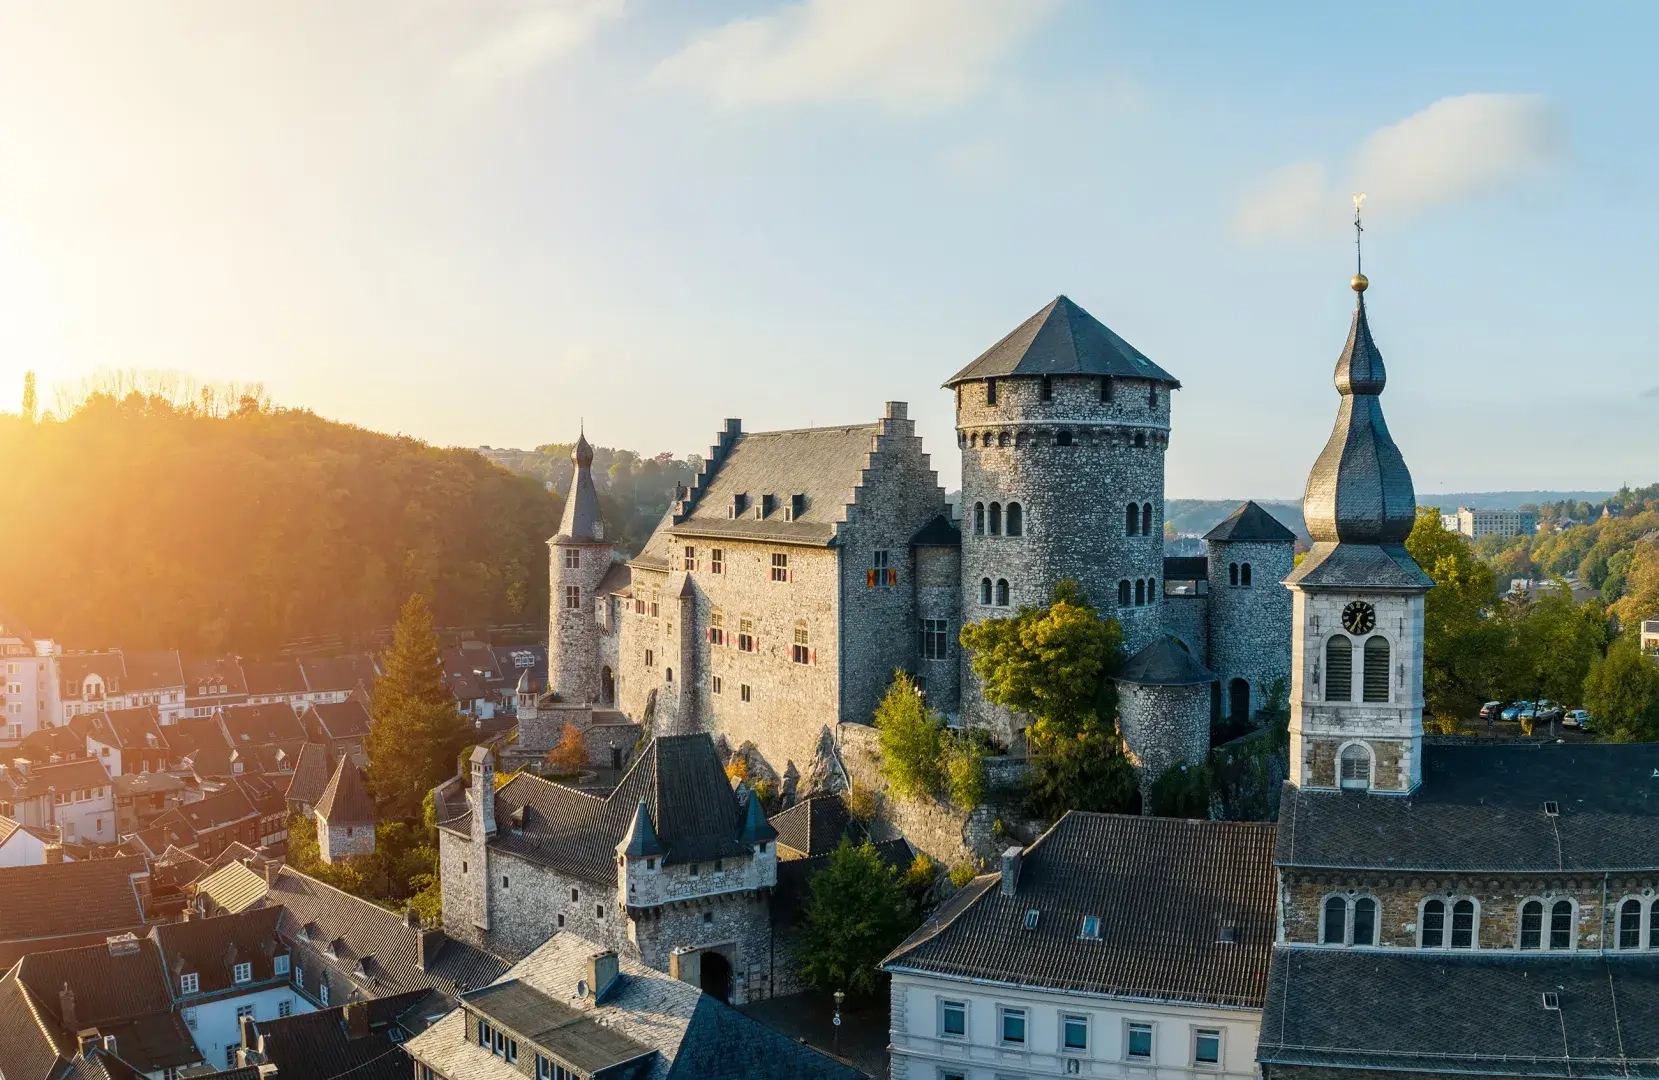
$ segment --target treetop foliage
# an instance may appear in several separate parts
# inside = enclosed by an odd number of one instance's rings
[[[871,997],[881,984],[880,962],[919,922],[915,906],[895,868],[887,864],[869,840],[855,846],[846,837],[811,881],[797,953],[802,979],[823,992],[842,990],[853,996]]]
[[[428,792],[452,775],[451,766],[469,734],[453,699],[441,682],[441,658],[429,608],[420,593],[407,600],[396,628],[393,643],[384,658],[385,673],[376,679],[369,704],[373,722],[366,740],[370,783],[384,818],[395,820],[418,821]]]

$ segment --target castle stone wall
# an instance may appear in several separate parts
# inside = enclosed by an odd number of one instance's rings
[[[1166,595],[1162,599],[1163,614],[1162,625],[1165,632],[1179,639],[1199,663],[1209,666],[1208,651],[1210,633],[1209,612],[1209,597],[1201,595]],[[1285,626],[1287,664],[1285,674],[1288,680],[1288,596],[1287,592],[1287,614]]]
[[[1290,682],[1292,598],[1281,582],[1293,569],[1294,545],[1290,542],[1211,542],[1209,546],[1209,660],[1207,664],[1219,677],[1223,712],[1229,707],[1232,680],[1241,678],[1249,684],[1249,717],[1264,705],[1275,681],[1283,679],[1287,694]],[[1241,568],[1241,585],[1232,585],[1232,567]],[[1250,566],[1250,586],[1242,585],[1242,567]]]
[[[319,856],[326,863],[332,863],[354,856],[374,854],[376,840],[374,827],[366,825],[329,825],[319,817],[318,827]]]
[[[609,568],[612,558],[612,546],[550,542],[550,583],[549,686],[566,702],[589,703],[600,701],[601,634],[596,615],[596,588]],[[570,587],[579,590],[579,603],[574,607],[568,606],[567,591]],[[568,567],[565,560],[574,557],[578,566]]]
[[[960,591],[960,549],[946,547],[919,547],[914,553],[915,604],[918,627],[921,620],[938,620],[945,624],[945,651],[942,658],[930,659],[925,656],[918,641],[914,671],[921,678],[930,706],[946,714],[959,714],[961,706],[960,663],[961,647],[959,641],[961,626]]]
[[[1119,683],[1119,715],[1120,729],[1131,761],[1137,769],[1144,806],[1153,784],[1164,771],[1178,763],[1200,763],[1209,751],[1210,684],[1191,686],[1148,686]]]

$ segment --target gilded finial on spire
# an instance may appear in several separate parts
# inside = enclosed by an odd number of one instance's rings
[[[1363,272],[1361,239],[1363,232],[1363,227],[1361,221],[1361,210],[1366,197],[1365,193],[1355,193],[1352,197],[1354,208],[1354,225],[1356,232],[1356,273],[1351,280],[1351,286],[1356,293],[1362,293],[1368,288],[1368,280]]]

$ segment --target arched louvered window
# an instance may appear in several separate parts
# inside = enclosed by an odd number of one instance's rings
[[[995,536],[1002,534],[1002,508],[1000,503],[994,502],[989,505],[989,521],[988,530],[990,535]]]
[[[1150,536],[1153,535],[1153,509],[1152,504],[1147,503],[1142,506],[1141,521],[1141,531],[1142,535]]]
[[[1131,589],[1130,582],[1126,579],[1119,581],[1118,592],[1118,603],[1120,607],[1127,607],[1131,602]]]
[[[975,535],[984,535],[985,531],[985,505],[981,502],[976,502],[974,508],[974,531]]]
[[[1387,702],[1389,698],[1390,646],[1386,639],[1379,635],[1368,638],[1364,644],[1363,700],[1367,702]]]
[[[1137,535],[1139,531],[1139,512],[1137,504],[1129,504],[1125,511],[1125,525],[1126,535],[1131,536]]]
[[[1352,640],[1339,634],[1328,639],[1325,649],[1325,687],[1324,700],[1342,702],[1352,701],[1352,675],[1353,657]]]
[[[1007,607],[1010,603],[1010,588],[1007,579],[998,579],[996,586],[996,605],[1000,607]]]
[[[1239,564],[1233,563],[1229,565],[1229,586],[1233,587],[1237,587],[1240,582]]]
[[[1251,564],[1245,563],[1240,565],[1240,585],[1247,588],[1252,586],[1252,573]]]
[[[1007,505],[1006,512],[1006,536],[1017,537],[1023,535],[1023,513],[1021,505],[1017,502],[1012,502]]]
[[[1145,582],[1142,578],[1135,581],[1135,602],[1136,606],[1144,606],[1146,601],[1145,588]]]
[[[1543,905],[1540,901],[1532,900],[1523,904],[1521,908],[1519,946],[1521,950],[1537,950],[1542,949]]]
[[[1367,790],[1371,784],[1371,756],[1368,748],[1362,744],[1355,743],[1345,747],[1341,753],[1339,765],[1339,786],[1345,790]]]
[[[980,604],[987,606],[991,605],[993,596],[991,579],[987,577],[982,579],[980,587]]]

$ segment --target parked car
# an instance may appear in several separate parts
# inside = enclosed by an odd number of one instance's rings
[[[1535,704],[1529,702],[1522,705],[1517,713],[1517,719],[1524,723],[1530,721],[1537,719],[1537,708]]]
[[[1558,703],[1544,699],[1537,702],[1536,713],[1536,719],[1542,722],[1560,721],[1563,717],[1564,711]]]
[[[1491,701],[1482,705],[1479,714],[1479,718],[1489,722],[1498,718],[1503,708],[1503,703],[1498,701]]]
[[[1505,721],[1514,721],[1519,720],[1522,709],[1530,709],[1533,703],[1526,701],[1520,701],[1511,704],[1502,710],[1501,715],[1501,719]]]
[[[1585,709],[1574,709],[1566,712],[1561,721],[1564,726],[1577,728],[1581,730],[1586,730],[1590,727],[1591,716]]]

